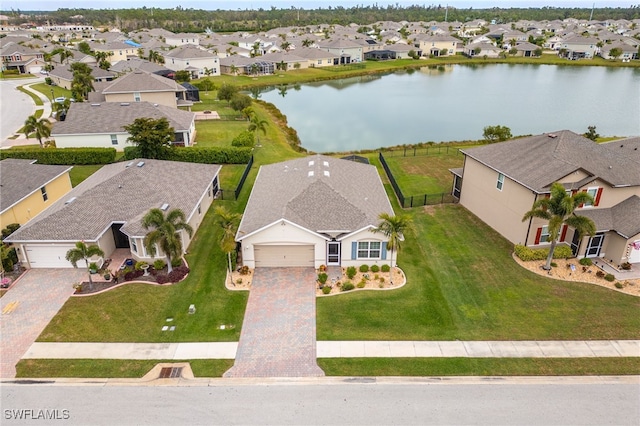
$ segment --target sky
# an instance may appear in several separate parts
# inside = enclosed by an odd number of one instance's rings
[[[313,8],[334,6],[353,7],[359,5],[366,6],[376,4],[380,6],[395,4],[406,6],[414,4],[423,5],[448,5],[459,8],[522,7],[542,7],[546,6],[590,8],[595,3],[595,7],[628,7],[639,4],[639,0],[493,0],[454,0],[422,1],[418,0],[376,1],[368,1],[292,0],[127,0],[0,0],[0,10],[19,9],[23,11],[32,10],[56,10],[60,8],[77,8],[112,9],[145,7],[174,8],[178,6],[185,8],[212,10],[220,9],[227,10],[269,8],[273,6],[277,8]]]

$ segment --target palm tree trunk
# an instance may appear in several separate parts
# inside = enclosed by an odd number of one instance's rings
[[[172,260],[170,256],[168,255],[166,255],[167,261],[168,273],[172,272],[172,264],[171,260]]]
[[[93,289],[93,283],[89,266],[89,264],[88,260],[86,260],[87,266],[87,270],[89,278],[90,290],[91,292]]]
[[[228,257],[228,264],[229,278],[231,282],[232,285],[235,286],[235,283],[234,285],[231,273],[232,275],[232,268],[230,252],[227,253]]]
[[[390,276],[390,284],[393,285],[393,250],[389,250],[391,251],[390,256],[390,272],[389,270]]]
[[[553,258],[553,254],[556,246],[556,240],[554,239],[551,243],[551,244],[545,266],[542,268],[547,271],[551,269],[551,263]]]

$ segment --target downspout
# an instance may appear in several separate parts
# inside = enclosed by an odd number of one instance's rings
[[[531,227],[533,217],[530,217],[528,226],[524,243],[524,246],[527,246],[528,239]],[[537,193],[536,193],[532,191],[534,194],[534,204],[537,200]]]

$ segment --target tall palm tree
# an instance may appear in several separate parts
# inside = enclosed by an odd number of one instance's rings
[[[260,42],[257,41],[253,43],[252,48],[250,51],[250,54],[252,58],[257,56],[261,56],[261,49]]]
[[[173,209],[166,214],[159,208],[152,208],[142,219],[142,226],[146,229],[153,229],[144,237],[144,245],[147,251],[155,258],[156,251],[156,247],[160,248],[167,258],[168,272],[172,271],[171,260],[180,257],[183,251],[181,234],[180,231],[184,229],[191,238],[194,229],[186,222],[185,214],[179,209]]]
[[[531,218],[537,217],[548,221],[548,226],[549,240],[551,244],[546,264],[543,268],[546,270],[551,270],[551,263],[553,255],[562,226],[566,224],[576,230],[580,236],[587,234],[593,236],[596,231],[595,223],[589,218],[575,214],[575,209],[583,204],[593,204],[594,200],[592,196],[586,192],[577,192],[573,194],[568,193],[562,184],[556,182],[552,184],[549,198],[542,198],[535,201],[530,211],[526,212],[522,220],[525,221]]]
[[[71,262],[74,268],[77,268],[77,263],[82,260],[85,261],[89,277],[90,289],[93,290],[93,283],[91,275],[89,268],[90,263],[90,259],[95,256],[104,256],[104,252],[96,245],[87,246],[83,241],[80,241],[75,244],[75,248],[69,249],[67,252],[65,257],[67,261]]]
[[[266,120],[260,119],[254,112],[251,116],[249,125],[248,130],[255,133],[257,137],[257,144],[260,145],[260,142],[258,132],[262,132],[266,137],[266,128],[268,124]]]
[[[230,67],[230,71],[233,75],[237,75],[238,67],[234,64],[233,63]]]
[[[216,220],[216,224],[222,228],[222,236],[220,241],[220,245],[223,251],[227,254],[228,260],[228,265],[229,277],[231,277],[232,267],[231,258],[231,254],[236,247],[235,235],[236,235],[241,217],[241,214],[228,211],[225,207],[219,206],[214,209]]]
[[[70,107],[70,103],[71,103],[69,98],[64,98],[66,99],[62,102],[53,102],[51,106],[52,106],[52,110],[56,113],[55,117],[59,122],[61,116],[66,115],[67,112]]]
[[[30,115],[26,120],[24,124],[23,131],[27,139],[31,133],[35,133],[35,136],[38,140],[41,147],[43,147],[42,139],[50,137],[51,131],[50,124],[48,120],[44,118],[39,119],[34,115]]]
[[[412,222],[411,218],[405,215],[393,215],[386,213],[381,213],[379,216],[380,221],[373,233],[380,233],[387,237],[387,248],[390,252],[390,266],[393,267],[393,252],[396,251],[399,253],[401,241],[403,241],[405,232],[412,227]],[[390,272],[390,280],[393,285],[393,274]]]
[[[313,40],[307,38],[302,41],[302,46],[305,47],[309,47],[314,44]]]

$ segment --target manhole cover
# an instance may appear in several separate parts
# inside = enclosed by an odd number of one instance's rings
[[[160,373],[159,378],[177,378],[181,377],[181,375],[183,367],[165,367],[161,369]]]

